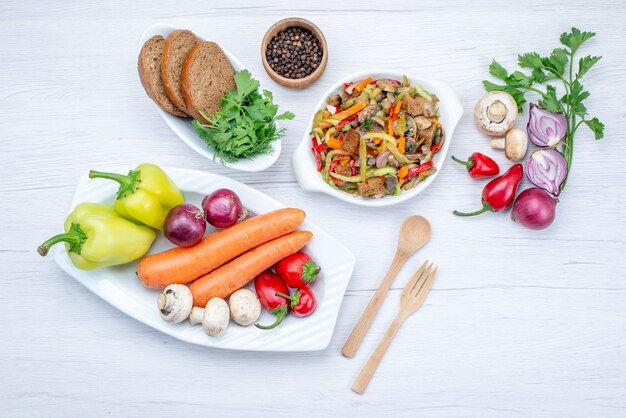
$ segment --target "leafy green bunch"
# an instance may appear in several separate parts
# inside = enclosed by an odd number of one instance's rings
[[[592,55],[584,56],[578,60],[577,71],[574,78],[575,55],[580,47],[588,40],[596,35],[594,32],[585,32],[573,27],[570,32],[563,33],[560,38],[560,42],[564,47],[555,48],[549,56],[543,57],[534,52],[518,55],[518,65],[522,68],[531,70],[530,74],[517,70],[509,74],[507,70],[494,59],[489,68],[490,74],[503,81],[505,85],[499,85],[486,80],[482,82],[487,91],[499,90],[507,92],[513,96],[517,103],[519,111],[523,111],[523,105],[526,101],[525,94],[531,91],[542,96],[539,105],[551,112],[563,113],[568,123],[568,133],[563,143],[565,156],[570,168],[573,154],[573,140],[575,132],[582,123],[586,124],[593,132],[597,140],[604,137],[604,125],[597,117],[589,118],[588,113],[583,101],[589,97],[590,93],[584,89],[580,81],[583,77],[602,57]],[[564,87],[564,94],[559,98],[557,94],[557,88],[549,81],[561,81]],[[545,91],[538,88],[545,83]]]
[[[293,119],[295,115],[289,111],[278,115],[278,105],[273,104],[273,94],[265,89],[261,95],[258,91],[260,83],[254,79],[249,71],[245,69],[236,73],[234,77],[236,88],[227,92],[221,100],[221,109],[208,118],[202,114],[210,122],[206,125],[194,120],[193,125],[199,135],[211,147],[215,150],[215,156],[219,157],[221,161],[231,163],[242,158],[251,158],[260,154],[265,154],[271,152],[271,142],[284,136],[285,130],[276,128],[275,120]]]

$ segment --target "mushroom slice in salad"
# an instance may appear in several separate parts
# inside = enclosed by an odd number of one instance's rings
[[[316,158],[317,168],[326,183],[332,187],[347,193],[369,198],[379,198],[390,195],[398,195],[404,190],[409,190],[436,171],[432,158],[443,146],[445,135],[439,116],[439,101],[437,97],[417,84],[411,84],[405,75],[402,80],[366,78],[345,84],[341,91],[329,98],[327,106],[317,112],[314,118],[312,133],[312,150]]]

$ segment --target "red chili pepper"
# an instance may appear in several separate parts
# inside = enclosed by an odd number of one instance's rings
[[[315,310],[317,305],[315,297],[309,286],[299,288],[291,297],[290,295],[278,292],[275,295],[286,298],[290,301],[290,310],[293,315],[297,317],[304,317],[312,314]]]
[[[355,114],[345,119],[344,119],[335,127],[336,131],[338,131],[344,127],[346,125],[357,118],[358,117],[358,113]]]
[[[302,252],[298,252],[283,259],[277,263],[275,268],[276,272],[290,288],[298,288],[306,286],[314,282],[321,270],[311,258],[310,256]]]
[[[453,156],[451,158],[457,163],[465,165],[471,178],[481,178],[488,177],[499,174],[500,170],[498,164],[494,160],[487,156],[478,152],[474,152],[468,159],[467,161],[460,160]]]
[[[407,177],[411,177],[419,174],[432,168],[433,166],[432,160],[428,162],[420,165],[409,170],[407,174]]]
[[[482,200],[483,208],[477,211],[469,213],[465,213],[454,211],[453,213],[458,216],[473,216],[481,214],[488,211],[496,212],[504,210],[512,204],[515,198],[516,191],[523,177],[523,169],[522,165],[518,163],[509,168],[503,175],[492,180],[483,188],[482,195]]]
[[[266,326],[255,324],[255,326],[261,329],[272,329],[279,325],[289,312],[289,300],[276,294],[278,293],[289,294],[287,286],[281,278],[269,270],[266,270],[255,278],[255,289],[260,301],[261,305],[276,317],[276,321],[272,325]]]

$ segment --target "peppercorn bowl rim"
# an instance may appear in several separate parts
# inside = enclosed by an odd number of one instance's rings
[[[323,193],[354,205],[372,207],[384,207],[397,205],[413,198],[428,188],[438,176],[443,167],[456,128],[464,112],[462,104],[458,96],[450,85],[443,81],[423,78],[407,72],[387,69],[373,69],[355,72],[342,77],[334,84],[324,92],[312,111],[300,142],[292,156],[291,163],[295,176],[300,186],[307,191]],[[363,79],[369,76],[376,78],[390,78],[401,79],[405,74],[410,82],[416,82],[439,98],[440,121],[443,127],[445,135],[445,141],[440,151],[435,154],[433,158],[437,170],[414,188],[407,191],[403,191],[397,196],[385,196],[381,198],[369,198],[353,195],[336,189],[327,184],[317,170],[314,156],[311,150],[311,136],[313,119],[318,110],[325,107],[327,98],[338,92],[345,83]]]
[[[185,118],[173,115],[160,108],[154,101],[149,100],[168,126],[187,146],[200,155],[219,164],[232,169],[247,172],[256,172],[264,170],[272,166],[278,159],[281,153],[282,145],[282,140],[278,139],[271,142],[271,152],[248,159],[240,159],[234,162],[220,162],[213,150],[197,133],[191,122],[194,118]],[[174,25],[158,22],[147,27],[140,37],[138,54],[145,42],[153,36],[158,35],[165,37],[172,32],[183,28]],[[235,72],[246,69],[252,73],[240,60],[219,42],[214,39],[194,30],[193,32],[200,41],[212,41],[217,43],[227,57]],[[274,121],[275,126],[280,129],[279,121]],[[262,87],[257,90],[262,94]]]
[[[325,71],[328,60],[328,48],[326,39],[322,31],[313,23],[307,19],[295,17],[289,17],[278,21],[269,28],[262,39],[261,48],[261,56],[263,67],[272,80],[285,87],[299,89],[303,89],[308,87],[320,78]],[[321,63],[312,73],[305,77],[300,79],[292,79],[282,76],[272,69],[266,57],[266,53],[269,43],[274,36],[281,31],[290,27],[302,27],[312,32],[318,39],[321,45],[323,53]]]

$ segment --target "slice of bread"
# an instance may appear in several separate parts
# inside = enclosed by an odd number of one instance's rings
[[[185,58],[188,53],[194,46],[200,42],[193,32],[186,30],[178,30],[169,34],[165,40],[161,65],[161,74],[164,90],[166,95],[175,106],[182,111],[186,111],[186,107],[180,86],[180,79],[182,67]]]
[[[149,97],[156,102],[159,107],[172,114],[178,116],[187,116],[187,114],[178,109],[167,97],[164,90],[161,75],[161,65],[163,46],[165,42],[164,38],[159,35],[155,35],[144,43],[138,58],[138,70],[141,83]]]
[[[221,107],[220,103],[222,98],[227,91],[236,88],[233,68],[222,49],[215,42],[201,42],[190,51],[184,61],[181,76],[181,87],[188,114],[202,123],[207,123],[206,119],[202,117],[201,112],[209,117]]]

